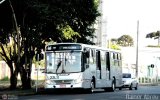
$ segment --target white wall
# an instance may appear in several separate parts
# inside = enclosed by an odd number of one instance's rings
[[[152,70],[153,70],[153,74],[150,76],[149,77],[155,77],[159,76],[160,78],[160,74],[157,72],[160,72],[160,48],[150,48],[144,47],[146,48],[140,48],[138,54],[139,54],[138,59],[138,76],[141,77],[148,77],[148,67],[149,65],[154,64],[155,66]],[[123,60],[123,72],[129,72],[133,74],[135,74],[136,60],[136,48],[134,47],[123,47],[121,48]]]

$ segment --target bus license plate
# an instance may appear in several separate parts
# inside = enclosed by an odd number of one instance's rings
[[[66,85],[65,84],[61,84],[60,87],[61,88],[66,88]]]

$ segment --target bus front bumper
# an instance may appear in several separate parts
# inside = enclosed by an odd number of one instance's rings
[[[59,84],[57,85],[45,84],[45,88],[47,89],[51,89],[51,88],[55,89],[58,88],[56,89],[60,88],[58,89],[71,88],[82,88],[83,87],[82,83],[78,83],[80,84]]]

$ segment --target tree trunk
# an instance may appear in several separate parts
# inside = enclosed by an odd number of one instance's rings
[[[22,68],[21,67],[20,75],[21,77],[22,89],[25,89],[26,88],[25,83],[26,85],[26,73],[24,69]]]
[[[11,73],[10,80],[10,89],[12,90],[16,89],[17,85],[17,80],[18,72],[16,68],[15,72],[11,67],[10,69]]]
[[[29,63],[31,64],[29,64],[27,72],[29,73],[27,73],[28,81],[28,85],[27,83],[28,88],[31,88],[31,76],[32,64],[32,59],[30,57]]]
[[[19,75],[13,74],[12,74],[10,78],[10,89],[12,90],[16,89],[17,85],[17,76]]]
[[[25,66],[22,65],[24,65],[24,64],[22,64],[20,65],[23,66],[22,68],[21,66],[21,74],[20,73],[21,77],[22,85],[22,89],[31,89],[31,64],[30,63],[32,63],[32,61],[30,62],[28,62],[27,56],[25,53],[25,62],[24,60],[25,63]],[[28,64],[28,63],[29,63],[29,64]]]

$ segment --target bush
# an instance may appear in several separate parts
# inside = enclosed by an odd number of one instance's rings
[[[151,79],[149,77],[149,83],[151,83]]]
[[[158,77],[158,83],[160,83],[160,79]]]
[[[144,77],[142,77],[142,83],[144,83]]]
[[[139,81],[141,84],[141,78],[139,76]]]

